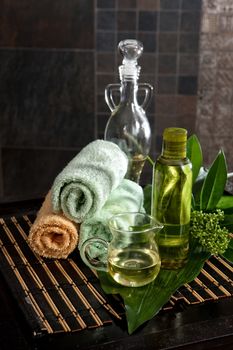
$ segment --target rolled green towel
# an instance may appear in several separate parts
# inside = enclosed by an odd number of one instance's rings
[[[143,205],[144,199],[142,187],[136,183],[130,180],[124,179],[121,183],[110,195],[108,199],[102,209],[96,213],[96,215],[84,221],[80,226],[78,247],[80,249],[83,243],[88,239],[94,237],[98,237],[110,242],[112,238],[111,232],[108,227],[108,221],[113,215],[125,212],[145,212]],[[91,247],[89,254],[92,258],[99,258],[100,260],[104,257],[105,253],[102,252],[102,246],[94,245],[96,246]]]
[[[82,149],[78,155],[72,159],[56,178],[52,187],[52,204],[54,212],[57,213],[62,211],[66,217],[75,222],[80,223],[85,219],[90,218],[98,211],[102,208],[108,198],[110,193],[120,184],[126,173],[128,164],[128,160],[126,156],[117,145],[111,142],[102,140],[97,140],[92,142]]]

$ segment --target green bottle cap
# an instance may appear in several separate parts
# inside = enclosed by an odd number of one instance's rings
[[[169,127],[171,128],[166,128],[163,133],[163,156],[167,158],[180,159],[185,158],[186,156],[187,131],[187,130],[183,128]]]

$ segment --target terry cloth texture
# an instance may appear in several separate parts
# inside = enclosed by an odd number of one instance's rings
[[[109,141],[97,140],[84,147],[78,155],[71,160],[68,164],[56,178],[52,187],[52,203],[54,212],[58,212],[62,211],[69,219],[78,223],[82,223],[85,219],[90,218],[103,207],[111,192],[120,184],[126,173],[128,164],[127,156],[123,153],[117,145]]]
[[[51,258],[66,258],[74,250],[78,243],[78,233],[79,225],[72,222],[62,214],[55,214],[52,212],[51,197],[51,193],[49,192],[46,197],[44,201],[30,230],[28,238],[28,243],[35,252],[41,256]]]
[[[110,231],[108,226],[108,222],[113,215],[119,214],[125,212],[145,212],[143,205],[144,199],[142,187],[136,183],[130,180],[123,179],[122,183],[111,193],[108,199],[102,209],[93,217],[84,221],[81,225],[79,235],[79,243],[78,245],[80,250],[82,245],[87,239],[95,237],[101,238],[109,242],[111,241],[112,235]],[[95,244],[90,250],[89,255],[93,258],[106,259],[103,257],[107,254],[104,252],[103,254],[103,245]]]

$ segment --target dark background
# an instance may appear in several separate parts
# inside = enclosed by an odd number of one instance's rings
[[[151,155],[154,159],[161,150],[161,135],[164,128],[170,126],[178,126],[187,128],[190,135],[196,131],[204,141],[210,133],[206,125],[204,129],[199,127],[199,122],[206,114],[201,110],[204,95],[200,71],[204,61],[198,48],[203,47],[204,55],[206,46],[200,44],[200,39],[208,41],[205,36],[206,32],[213,30],[207,26],[214,13],[213,3],[218,1],[184,0],[45,0],[2,0],[0,15],[0,201],[5,201],[42,196],[48,191],[56,175],[83,146],[97,138],[103,138],[104,129],[110,113],[104,99],[104,88],[109,83],[118,82],[118,66],[121,60],[117,52],[117,45],[120,40],[127,38],[136,38],[144,43],[144,53],[139,62],[142,68],[139,82],[150,82],[154,87],[154,96],[147,113],[151,125],[153,138]],[[151,169],[147,165],[142,177],[142,185],[151,181]],[[208,17],[201,28],[201,19],[206,11]],[[208,47],[209,57],[213,56]],[[212,118],[208,115],[204,122]]]

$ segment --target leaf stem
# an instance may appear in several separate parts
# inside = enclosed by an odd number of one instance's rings
[[[154,166],[155,162],[152,160],[150,156],[147,156],[146,158],[149,162],[151,165],[152,166]]]

